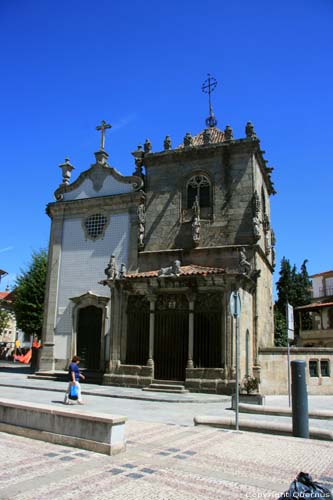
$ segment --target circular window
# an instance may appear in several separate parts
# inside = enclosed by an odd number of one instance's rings
[[[105,215],[98,213],[99,214],[94,214],[86,218],[84,224],[87,234],[90,238],[95,239],[100,238],[103,236],[106,226],[107,222],[107,218]]]

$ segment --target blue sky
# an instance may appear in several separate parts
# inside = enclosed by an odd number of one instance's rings
[[[166,3],[151,0],[118,2],[114,0],[0,0],[0,48],[2,67],[0,82],[1,116],[0,132],[2,209],[0,247],[0,268],[10,273],[2,280],[0,289],[13,285],[17,274],[28,265],[32,251],[48,245],[50,222],[44,210],[61,181],[59,166],[67,155],[75,167],[72,180],[89,167],[99,146],[99,136],[95,129],[103,118],[113,125],[106,142],[110,163],[124,174],[132,173],[134,166],[131,152],[149,136],[155,151],[161,150],[164,138],[169,133],[174,146],[179,144],[188,130],[194,135],[203,129],[208,112],[207,97],[200,91],[208,71],[219,81],[213,96],[213,107],[221,130],[230,123],[236,138],[243,137],[246,121],[252,120],[270,165],[274,167],[273,178],[278,194],[271,199],[272,223],[277,239],[277,272],[283,255],[299,266],[306,257],[310,274],[333,269],[332,198],[333,172],[332,158],[333,84],[332,56],[333,50],[333,4],[331,0],[302,0],[271,2],[262,0],[222,2],[218,0],[170,0]]]

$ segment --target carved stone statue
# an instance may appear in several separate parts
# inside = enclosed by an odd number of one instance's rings
[[[192,236],[193,240],[196,245],[200,242],[200,233],[201,225],[199,216],[194,216],[192,224]]]
[[[269,255],[271,251],[271,244],[270,235],[270,231],[267,231],[265,234],[265,251],[266,255]]]
[[[246,255],[245,249],[243,246],[240,251],[240,259],[239,263],[241,271],[242,274],[246,274],[246,275],[250,274],[252,267],[250,263],[248,261]]]
[[[189,147],[193,146],[193,138],[190,132],[187,132],[184,138],[183,143],[185,147]]]
[[[172,145],[170,136],[168,134],[165,138],[164,143],[164,150],[168,150],[172,149]]]
[[[260,212],[260,199],[259,195],[257,191],[254,191],[253,196],[252,202],[253,204],[253,212],[254,216],[258,217]]]
[[[138,219],[138,242],[139,248],[143,248],[144,247],[144,243],[145,223],[145,206],[143,202],[141,202],[138,207],[137,211]]]
[[[198,199],[198,196],[195,196],[195,199],[193,204],[192,207],[193,216],[196,217],[194,216],[200,217],[200,207]]]
[[[108,279],[113,280],[117,278],[117,274],[116,260],[115,255],[111,255],[110,261],[104,271]]]
[[[257,240],[259,240],[261,236],[260,231],[260,222],[258,217],[256,216],[254,216],[252,220],[253,224],[253,230],[254,238]]]
[[[181,263],[179,260],[175,260],[171,266],[165,268],[161,268],[158,274],[158,276],[179,276],[181,273],[181,268],[180,270],[181,265]]]

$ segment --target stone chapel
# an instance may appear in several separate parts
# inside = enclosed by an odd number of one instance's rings
[[[275,193],[271,178],[272,168],[268,167],[252,122],[247,122],[244,137],[234,138],[231,126],[221,130],[211,120],[205,129],[196,135],[186,134],[181,145],[174,147],[168,135],[160,151],[155,151],[148,139],[132,153],[135,163],[133,176],[123,176],[109,164],[104,145],[105,121],[99,128],[102,136],[100,150],[94,154],[97,161],[70,183],[72,166],[67,158],[62,166],[63,181],[55,192],[55,200],[47,205],[47,213],[51,220],[46,306],[40,371],[65,370],[72,356],[77,353],[82,359],[82,367],[99,373],[104,384],[146,388],[155,381],[181,382],[189,390],[222,393],[231,393],[235,384],[235,321],[231,314],[229,304],[231,291],[240,291],[242,310],[240,320],[240,376],[253,375],[260,378],[259,349],[273,347],[272,275],[274,264],[274,236],[270,221],[270,196]]]

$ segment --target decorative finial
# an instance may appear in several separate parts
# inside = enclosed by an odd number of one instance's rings
[[[58,166],[62,169],[63,180],[62,184],[67,184],[68,186],[71,175],[71,173],[74,168],[75,167],[71,165],[68,157],[66,157],[64,163]]]
[[[208,77],[202,85],[202,92],[204,93],[208,93],[209,99],[209,116],[206,120],[206,125],[211,128],[216,127],[217,123],[217,120],[214,115],[211,103],[211,94],[215,89],[217,85],[217,80],[209,74],[208,73]]]
[[[225,128],[224,132],[225,136],[225,140],[232,140],[233,138],[233,131],[230,125],[227,125]]]
[[[143,166],[143,160],[144,154],[143,150],[142,145],[138,145],[136,150],[131,153],[132,155],[135,159],[135,170],[133,173],[133,175],[137,175],[141,177],[143,176],[142,168]]]
[[[190,132],[187,132],[183,140],[184,147],[192,147],[193,145],[193,138]]]
[[[144,152],[146,153],[150,153],[152,149],[152,145],[149,139],[147,138],[144,144]]]
[[[100,150],[103,151],[104,151],[105,141],[105,132],[108,128],[109,129],[113,127],[111,125],[106,123],[106,121],[102,120],[101,125],[97,126],[96,129],[97,131],[101,131],[101,137]]]
[[[256,134],[254,130],[254,127],[251,121],[247,122],[245,130],[246,136],[248,138],[256,138]]]
[[[172,149],[172,145],[170,136],[168,134],[165,138],[164,143],[164,150],[168,150]]]

